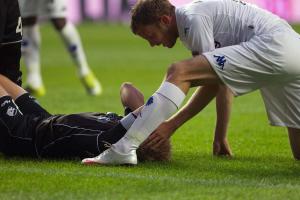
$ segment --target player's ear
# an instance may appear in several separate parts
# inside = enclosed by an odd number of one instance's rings
[[[171,22],[172,18],[171,20],[172,17],[168,15],[162,15],[160,18],[160,23],[164,25],[168,25],[167,26],[171,24]]]

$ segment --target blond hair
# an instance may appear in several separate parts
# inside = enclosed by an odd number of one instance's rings
[[[158,149],[152,149],[144,147],[143,143],[137,150],[137,156],[139,161],[169,161],[171,158],[171,144],[170,140],[166,140],[166,141],[162,143]]]
[[[147,25],[156,24],[159,20],[162,15],[171,15],[175,8],[168,0],[138,0],[138,1],[133,7],[131,11],[131,29],[133,33],[137,33],[136,32],[141,25]]]

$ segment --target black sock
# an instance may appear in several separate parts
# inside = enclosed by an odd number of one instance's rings
[[[38,104],[37,100],[28,93],[26,93],[18,97],[15,101],[15,103],[16,103],[23,114],[33,114],[37,115],[46,114],[50,115],[47,111]]]
[[[124,116],[126,116],[130,113],[133,112],[129,107],[125,107],[124,110]]]
[[[100,153],[109,148],[111,144],[113,144],[120,140],[126,133],[127,131],[122,125],[120,122],[119,124],[107,131],[105,131],[101,134],[99,135],[98,140],[98,146]]]

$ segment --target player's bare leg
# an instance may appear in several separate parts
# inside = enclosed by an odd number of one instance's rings
[[[160,124],[171,116],[176,111],[183,101],[190,87],[209,84],[217,84],[221,82],[218,77],[211,67],[209,63],[204,56],[198,56],[193,58],[172,64],[169,68],[165,80],[155,94],[150,97],[133,124],[127,132],[125,136],[116,143],[110,148],[95,158],[92,158],[95,163],[106,165],[132,164],[133,165],[137,164],[136,150],[142,143]],[[90,158],[82,160],[83,163],[90,162]]]
[[[205,57],[201,55],[185,60],[172,64],[169,68],[167,73],[166,80],[167,81],[174,84],[178,87],[179,87],[186,95],[189,90],[192,87],[199,86],[203,85],[202,86],[214,84],[221,84],[221,81]]]
[[[18,85],[6,77],[0,74],[0,86],[2,86],[8,94],[13,101],[19,106],[18,110],[22,112],[22,114],[36,114],[38,115],[42,113],[49,113],[42,107],[41,107],[34,97],[31,96],[28,92]]]
[[[0,98],[5,96],[9,96],[9,95],[6,91],[2,86],[0,83]]]
[[[90,95],[94,95],[96,96],[101,94],[102,92],[102,86],[93,73],[88,64],[84,50],[81,41],[80,36],[74,25],[66,20],[66,18],[52,18],[51,21],[53,25],[57,31],[60,35],[65,45],[73,60],[77,67],[78,74],[83,84],[87,91]]]
[[[297,160],[300,160],[300,129],[290,128],[288,128],[288,131],[290,144],[294,158]]]
[[[126,108],[130,108],[132,111],[135,110],[144,104],[144,97],[142,93],[130,83],[126,82],[121,85],[120,92],[120,96],[122,105]]]
[[[2,89],[6,91],[6,95],[7,94],[13,98],[14,100],[18,98],[20,96],[28,92],[21,87],[17,85],[6,77],[0,74],[0,85]]]

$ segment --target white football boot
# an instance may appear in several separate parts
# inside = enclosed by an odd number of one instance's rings
[[[112,147],[106,150],[99,155],[93,158],[87,158],[82,160],[82,164],[89,165],[97,164],[104,165],[135,165],[137,164],[137,160],[136,149],[132,149],[130,152],[126,154],[117,152],[114,148],[114,146],[112,146]]]

